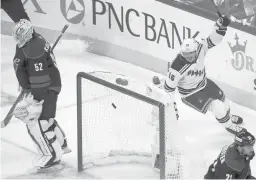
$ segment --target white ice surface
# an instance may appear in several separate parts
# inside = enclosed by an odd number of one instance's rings
[[[106,167],[92,168],[81,173],[77,173],[77,151],[76,144],[77,140],[76,129],[76,75],[79,71],[88,72],[88,71],[101,70],[124,74],[128,76],[134,77],[142,81],[149,82],[153,76],[158,74],[139,67],[112,59],[82,51],[79,49],[86,49],[85,45],[79,41],[63,41],[56,47],[55,54],[61,74],[63,87],[59,98],[57,116],[58,121],[66,132],[68,138],[68,142],[73,151],[69,154],[65,155],[63,159],[67,167],[62,171],[57,173],[39,174],[34,173],[31,163],[35,154],[35,148],[28,135],[24,124],[14,118],[6,128],[1,129],[1,178],[28,178],[39,179],[88,178],[158,178],[158,173],[152,171],[151,167],[137,164],[127,165],[115,165]],[[229,144],[233,141],[233,136],[226,131],[214,118],[210,113],[203,115],[188,107],[182,103],[177,94],[176,99],[180,115],[180,121],[184,126],[185,135],[188,142],[195,143],[195,149],[198,153],[202,152],[202,157],[208,162],[207,166],[215,159],[223,146]],[[1,114],[2,119],[4,118],[14,100],[17,95],[17,83],[12,64],[15,48],[15,44],[11,37],[7,36],[1,35],[1,47],[2,51],[1,56],[1,91],[2,95]],[[231,102],[231,113],[239,115],[244,118],[244,122],[243,126],[256,135],[256,112],[247,108]],[[256,159],[251,161],[252,174],[256,175]]]

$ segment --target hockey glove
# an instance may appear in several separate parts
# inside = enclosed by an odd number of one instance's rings
[[[220,27],[227,27],[231,22],[231,20],[225,15],[224,15],[218,19],[216,23],[217,26]]]
[[[219,18],[215,24],[215,28],[217,33],[223,36],[225,35],[227,30],[227,26],[230,24],[230,20],[227,16],[223,15],[223,16]]]
[[[17,118],[23,121],[24,123],[29,124],[31,121],[36,120],[38,119],[41,114],[42,110],[42,105],[44,101],[43,100],[39,102],[35,100],[34,99],[33,95],[29,94],[23,98],[16,106],[14,110],[13,115]]]

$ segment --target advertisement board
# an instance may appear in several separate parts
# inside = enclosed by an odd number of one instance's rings
[[[206,65],[207,65],[207,69],[209,76],[220,81],[230,84],[235,87],[251,93],[256,94],[256,86],[255,82],[256,76],[256,52],[254,51],[256,43],[256,37],[252,36],[236,30],[230,29],[227,34],[222,43],[214,49],[208,53]]]
[[[23,4],[31,20],[35,26],[44,28],[48,30],[60,30],[64,24],[69,23],[70,27],[67,33],[78,35],[81,39],[94,41],[92,52],[112,57],[144,67],[165,74],[167,69],[167,63],[173,59],[179,51],[180,44],[182,43],[183,39],[192,37],[197,38],[206,38],[214,29],[214,21],[186,12],[174,7],[168,6],[158,2],[149,0],[131,0],[127,1],[113,0],[78,0],[74,1],[62,0],[58,1],[46,0],[24,0]],[[206,58],[206,71],[209,77],[223,85],[224,91],[228,94],[232,92],[231,87],[241,92],[249,97],[254,97],[256,102],[256,54],[255,48],[256,44],[256,37],[252,35],[233,28],[229,28],[225,37],[221,43],[209,51]],[[10,19],[2,10],[2,21],[8,22]],[[235,100],[239,102],[243,100]]]

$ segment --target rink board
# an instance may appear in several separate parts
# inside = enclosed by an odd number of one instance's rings
[[[124,1],[116,0],[100,1],[102,0],[91,0],[75,1],[70,4],[66,1],[48,1],[44,0],[39,2],[35,1],[25,1],[24,6],[32,21],[38,28],[38,32],[42,32],[48,40],[54,41],[64,24],[69,23],[70,25],[66,37],[85,40],[90,46],[90,52],[110,57],[134,64],[160,73],[165,75],[167,71],[167,62],[172,61],[179,49],[182,38],[194,37],[198,38],[208,36],[213,29],[214,20],[210,20],[155,1],[137,0]],[[227,33],[222,43],[210,51],[207,55],[206,65],[207,75],[217,83],[231,100],[256,110],[256,64],[255,43],[256,39],[253,33],[247,33],[240,30],[238,24],[232,24]],[[2,33],[7,34],[11,34],[10,20],[2,10]],[[202,23],[205,26],[197,26]]]
[[[96,54],[105,56],[109,57],[133,64],[153,71],[165,75],[167,71],[168,62],[166,61],[138,51],[129,49],[124,47],[113,44],[108,42],[102,41],[88,37],[81,36],[73,34],[67,32],[64,36],[64,39],[80,39],[86,42],[94,42],[90,46],[89,51]],[[244,91],[243,89],[235,87],[229,84],[210,77],[212,79],[221,87],[229,99],[236,103],[250,108],[256,110],[256,97],[255,93]],[[49,42],[54,42],[56,38],[59,34],[59,30],[50,30],[45,28],[37,27],[37,31],[44,35]],[[1,21],[2,25],[2,34],[11,35],[10,30],[12,23],[5,21]]]

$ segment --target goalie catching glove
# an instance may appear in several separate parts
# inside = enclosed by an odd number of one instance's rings
[[[13,113],[14,116],[22,121],[28,125],[32,122],[34,121],[32,120],[37,120],[41,114],[42,110],[42,106],[44,102],[43,100],[39,102],[40,101],[34,100],[33,94],[32,96],[30,92],[30,94],[24,96],[24,97],[16,106]]]

